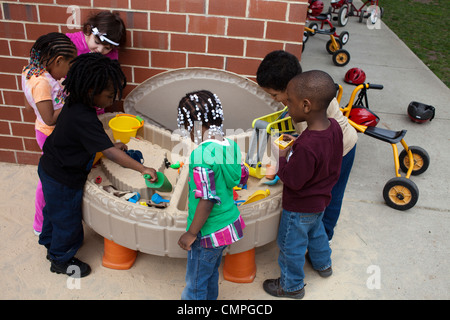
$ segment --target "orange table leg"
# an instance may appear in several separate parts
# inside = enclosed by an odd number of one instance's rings
[[[104,238],[104,254],[103,256],[102,265],[108,268],[122,270],[126,270],[130,268],[134,263],[137,256],[137,251],[121,246],[112,241],[108,239]]]
[[[256,273],[255,252],[255,248],[241,253],[235,254],[227,254],[224,258],[224,262],[223,271],[224,279],[232,282],[241,283],[250,283],[254,280]]]

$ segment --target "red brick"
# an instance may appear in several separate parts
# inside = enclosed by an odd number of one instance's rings
[[[206,48],[206,37],[204,36],[193,35],[179,34],[171,34],[171,47],[170,45],[171,50],[176,51],[201,52],[205,52]]]
[[[144,50],[126,49],[126,54],[121,54],[119,58],[119,62],[122,64],[127,65],[131,65],[148,67],[149,65],[149,52],[146,50]]]
[[[111,8],[116,8],[114,9],[121,8],[128,8],[128,0],[94,0],[93,5],[94,8],[104,7]]]
[[[301,60],[302,48],[302,44],[297,44],[287,43],[285,47],[285,51],[287,51],[291,53],[296,56],[299,60]]]
[[[36,115],[35,115],[34,111],[28,111],[28,109],[22,108],[20,110],[22,114],[22,116],[23,122],[32,123],[34,124],[36,119]]]
[[[14,75],[4,74],[0,74],[0,87],[3,89],[9,89],[16,90],[21,88],[17,88],[17,85],[16,78]]]
[[[233,55],[242,56],[243,54],[244,41],[241,39],[224,38],[214,37],[210,37],[208,44],[208,53],[216,54]]]
[[[67,13],[67,7],[61,7],[45,5],[40,5],[39,8],[40,23],[55,23],[66,24],[67,21],[71,14]],[[53,30],[56,31],[58,30]]]
[[[22,91],[9,91],[5,90],[3,91],[5,103],[6,105],[15,106],[24,106],[24,95]]]
[[[11,133],[10,129],[9,122],[5,121],[0,121],[0,134],[3,135],[10,135]]]
[[[48,33],[57,31],[56,27],[54,25],[42,24],[30,24],[26,23],[25,26],[26,35],[28,40],[36,41],[40,36]],[[73,31],[68,31],[71,32],[75,32]]]
[[[150,32],[133,30],[133,47],[138,48],[154,49],[167,50],[168,48],[168,33],[156,32]]]
[[[22,138],[13,137],[7,136],[0,136],[0,148],[4,149],[19,150],[24,150],[23,147],[23,143]]]
[[[186,67],[186,53],[165,52],[153,51],[151,54],[151,67],[158,68],[167,68],[171,69],[176,68],[182,68]]]
[[[295,22],[304,23],[306,18],[307,14],[308,5],[305,3],[291,3],[290,5],[289,16],[288,20],[291,22]]]
[[[10,55],[17,57],[24,57],[29,58],[30,54],[30,50],[34,43],[34,41],[15,41],[11,40],[10,42],[11,50],[12,54]]]
[[[36,138],[28,139],[29,138],[24,138],[24,142],[25,150],[27,151],[38,152],[42,152],[38,144],[37,143]]]
[[[249,18],[255,18],[269,20],[276,20],[285,21],[286,19],[287,3],[275,1],[254,0],[250,0],[249,11]]]
[[[25,34],[24,27],[22,23],[10,22],[0,21],[0,38],[25,39]]]
[[[170,12],[188,13],[192,13],[205,14],[205,0],[169,0],[169,8]]]
[[[224,57],[223,57],[212,55],[190,54],[188,56],[188,67],[203,67],[210,68],[223,69],[224,67]]]
[[[80,6],[90,6],[91,4],[91,0],[56,0],[56,4],[71,6],[71,5]]]
[[[266,39],[281,40],[297,42],[301,42],[303,37],[303,33],[304,25],[298,25],[290,23],[273,22],[267,21]]]
[[[246,53],[246,57],[264,58],[268,53],[273,51],[276,50],[283,50],[283,43],[279,42],[266,41],[254,40],[248,40],[247,42]]]
[[[22,152],[18,152],[16,153],[17,159],[17,163],[21,164],[34,165],[38,165],[41,154],[39,153]]]
[[[11,73],[21,73],[22,69],[28,64],[28,59],[24,58],[17,59],[13,58],[0,57],[0,69],[2,72]]]
[[[12,134],[13,136],[28,137],[35,137],[35,128],[34,124],[17,123],[11,122]]]
[[[0,55],[10,55],[10,49],[9,51],[8,41],[6,40],[0,40]]]
[[[22,121],[21,115],[20,108],[16,107],[8,107],[0,106],[0,118],[4,120],[18,121]]]
[[[148,68],[136,68],[138,67],[134,68],[134,82],[139,84],[152,77],[157,74],[161,72],[161,70],[157,70]]]
[[[229,71],[240,74],[245,75],[255,75],[259,65],[260,65],[261,61],[260,59],[251,59],[239,58],[227,57],[226,60],[226,70]]]
[[[0,150],[0,162],[15,163],[16,163],[16,158],[15,153],[14,151],[10,151]]]
[[[254,20],[236,19],[228,18],[228,24],[227,35],[230,36],[244,37],[255,38],[262,38],[264,34],[264,22],[259,20]]]
[[[4,3],[3,6],[3,11],[6,19],[9,20],[23,21],[38,22],[37,10],[35,5],[31,5],[27,4],[26,5],[22,4]]]
[[[129,12],[120,12],[120,16],[124,22],[128,30],[129,29],[142,29],[147,30],[148,28],[148,13],[144,12],[131,12],[127,11]]]
[[[245,17],[247,1],[243,0],[226,0],[228,1],[220,0],[210,0],[209,5],[208,14],[212,15],[231,16]]]
[[[150,30],[171,31],[182,32],[186,32],[186,15],[165,14],[155,13],[151,13],[150,18]]]
[[[214,17],[196,16],[189,16],[188,32],[191,33],[209,34],[216,35],[225,35],[225,28],[226,20],[223,18]]]
[[[153,0],[149,1],[137,0],[131,0],[131,8],[135,10],[159,11],[167,11],[166,0]]]

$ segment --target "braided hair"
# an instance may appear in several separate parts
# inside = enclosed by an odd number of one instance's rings
[[[194,128],[194,122],[198,122],[202,126],[209,130],[209,138],[215,134],[223,135],[223,111],[221,102],[217,95],[205,90],[202,90],[188,93],[180,100],[178,108],[178,116],[177,120],[178,128],[182,130],[185,129],[190,133]],[[194,134],[195,138],[201,138],[201,131]]]
[[[68,59],[75,57],[77,53],[77,49],[70,39],[64,34],[55,32],[40,36],[35,42],[30,51],[30,58],[29,63],[24,70],[28,70],[26,78],[30,79],[32,75],[39,76],[46,71],[46,67],[55,61],[58,56],[62,56]]]
[[[66,78],[63,83],[65,92],[68,94],[67,104],[78,103],[82,103],[89,106],[94,106],[94,96],[101,93],[104,89],[111,89],[114,93],[114,97],[120,100],[124,89],[126,85],[126,78],[117,60],[113,60],[98,53],[86,53],[75,58]]]

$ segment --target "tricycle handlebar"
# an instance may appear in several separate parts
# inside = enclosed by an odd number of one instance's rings
[[[368,83],[368,88],[371,89],[376,89],[380,90],[383,89],[383,85],[377,84],[372,84]]]

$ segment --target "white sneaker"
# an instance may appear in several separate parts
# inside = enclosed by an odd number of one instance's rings
[[[40,232],[39,232],[33,229],[35,235],[38,236],[42,233]]]

